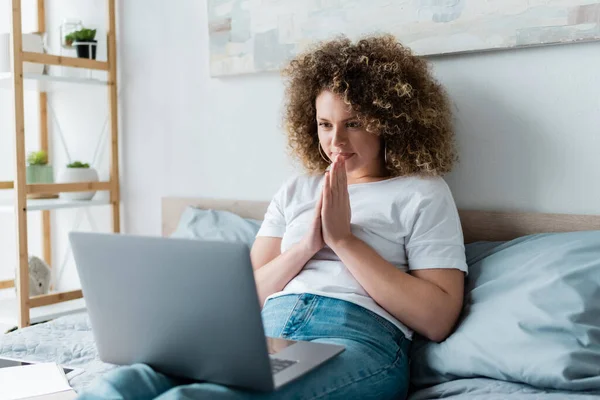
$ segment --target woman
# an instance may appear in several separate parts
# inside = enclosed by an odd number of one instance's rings
[[[134,397],[239,399],[243,398],[296,399],[404,399],[409,385],[408,349],[414,330],[434,341],[443,341],[452,330],[462,307],[464,274],[467,270],[460,220],[450,191],[440,176],[450,170],[456,158],[449,106],[442,88],[431,78],[426,63],[388,35],[364,38],[355,44],[345,38],[323,43],[293,59],[285,71],[289,79],[285,117],[290,147],[309,173],[289,180],[274,196],[251,252],[266,334],[270,336],[343,344],[346,351],[312,372],[271,394],[256,394],[205,383],[173,387],[176,383],[142,365],[122,369],[101,379],[83,398],[123,398]]]

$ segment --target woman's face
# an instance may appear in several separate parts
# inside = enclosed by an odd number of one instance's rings
[[[366,131],[361,125],[349,106],[337,95],[327,90],[320,93],[316,100],[316,112],[319,140],[323,150],[330,160],[334,161],[339,155],[345,159],[346,170],[350,184],[354,181],[383,176],[385,172],[380,137]]]

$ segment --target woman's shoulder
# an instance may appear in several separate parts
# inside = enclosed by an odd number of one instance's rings
[[[394,202],[404,205],[411,204],[417,204],[428,203],[432,201],[439,201],[443,199],[448,199],[453,197],[450,188],[444,179],[439,176],[430,176],[416,175],[411,176],[396,178],[391,186],[389,191],[394,198]]]
[[[445,180],[440,176],[434,176],[417,175],[413,176],[407,177],[407,183],[412,186],[414,190],[424,194],[434,194],[448,191],[449,188]]]
[[[320,188],[320,183],[324,175],[296,174],[286,179],[280,187],[275,197],[280,203],[286,204],[303,199],[313,199]]]
[[[388,180],[388,188],[394,192],[409,195],[419,194],[422,195],[434,195],[448,191],[448,186],[446,182],[442,177],[438,176],[412,175],[410,176],[401,176],[392,178]]]
[[[304,189],[318,187],[323,177],[322,174],[305,174],[297,174],[293,175],[284,181],[281,189],[287,190],[291,190],[295,191]]]

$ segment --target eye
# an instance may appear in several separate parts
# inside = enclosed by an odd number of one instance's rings
[[[327,122],[320,122],[319,121],[318,126],[326,128],[330,128],[331,126],[331,124]]]
[[[358,128],[360,127],[360,123],[357,121],[350,121],[345,125],[349,128]]]

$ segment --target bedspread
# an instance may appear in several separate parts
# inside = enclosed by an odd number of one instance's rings
[[[117,366],[99,361],[87,313],[81,313],[59,318],[50,322],[36,325],[15,331],[5,335],[0,335],[0,356],[28,361],[45,362],[55,362],[61,365],[79,368],[85,370],[80,374],[68,374],[69,382],[76,391],[80,391],[88,385],[94,378],[107,371]]]

